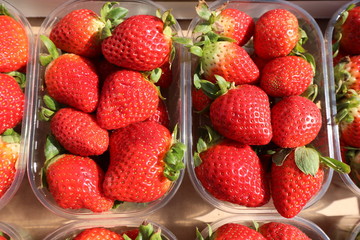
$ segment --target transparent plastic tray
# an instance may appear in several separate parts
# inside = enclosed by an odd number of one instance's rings
[[[333,127],[331,119],[331,104],[328,89],[332,87],[328,81],[326,61],[326,55],[324,39],[321,31],[318,25],[311,15],[301,8],[287,1],[265,1],[229,1],[227,8],[234,8],[245,12],[256,20],[264,13],[269,10],[277,8],[281,8],[286,9],[293,13],[298,19],[300,27],[305,30],[309,38],[304,47],[310,53],[314,56],[316,63],[316,75],[313,80],[319,87],[319,93],[315,102],[319,102],[321,106],[322,119],[323,125],[317,137],[311,144],[324,156],[334,157],[333,142]],[[194,162],[191,154],[189,152],[188,161],[188,170],[192,183],[200,195],[208,202],[217,208],[230,213],[244,213],[255,212],[272,213],[277,211],[271,201],[262,207],[251,208],[238,205],[216,199],[205,190],[196,176],[194,169]],[[188,140],[188,149],[194,149],[196,146],[196,132],[199,126],[205,123],[207,119],[203,119],[191,111],[191,90],[193,73],[196,67],[196,57],[191,56],[188,52],[186,56],[186,77],[188,105],[187,119],[189,132],[187,135],[194,136]],[[307,204],[304,209],[308,208],[320,200],[327,190],[331,182],[333,171],[332,169],[326,169],[323,184],[320,190]],[[196,25],[200,22],[200,18],[196,17],[191,22],[188,29],[187,37],[194,38],[192,32]],[[212,9],[216,9],[227,1],[216,1],[208,6]],[[245,48],[251,46],[245,45]]]
[[[25,105],[24,115],[21,127],[21,140],[20,155],[19,159],[16,164],[16,168],[17,170],[12,184],[6,192],[0,199],[0,209],[2,208],[10,201],[17,191],[24,177],[26,170],[26,164],[28,160],[29,142],[27,129],[29,127],[26,121],[26,113],[28,108],[30,108],[29,104],[25,99]],[[26,69],[26,79],[27,83],[25,89],[25,98],[28,99],[29,91],[28,89],[30,88],[33,82],[33,76],[31,70],[33,66],[34,46],[34,36],[30,24],[23,13],[13,5],[6,1],[0,0],[0,4],[3,4],[9,12],[16,20],[22,24],[26,31],[29,42],[29,54],[28,63]]]
[[[31,240],[32,238],[26,230],[19,226],[18,225],[1,222],[0,223],[0,232],[1,232],[12,239],[13,240]]]
[[[164,196],[157,200],[146,204],[126,203],[122,204],[119,208],[99,214],[95,214],[87,209],[74,210],[61,208],[56,204],[49,191],[45,188],[40,188],[41,184],[41,180],[40,173],[44,163],[44,155],[43,151],[46,135],[49,131],[49,123],[39,120],[38,115],[39,109],[43,104],[42,97],[44,93],[42,90],[44,72],[44,68],[39,63],[39,54],[48,52],[38,37],[36,44],[35,53],[35,63],[32,75],[33,74],[35,81],[31,88],[31,94],[29,99],[31,107],[27,114],[27,122],[33,126],[29,137],[31,146],[28,155],[29,157],[28,172],[29,181],[34,193],[41,203],[51,211],[60,216],[73,219],[80,218],[104,218],[142,216],[149,214],[165,205],[175,194],[181,183],[185,172],[181,171],[179,178],[172,185],[170,189]],[[176,52],[176,56],[173,62],[172,67],[173,81],[169,88],[162,92],[165,97],[170,119],[170,130],[178,123],[179,129],[180,141],[185,142],[185,126],[182,113],[185,109],[183,80],[183,70],[181,67],[181,54],[183,54],[182,46],[175,44]],[[45,19],[42,24],[39,31],[38,36],[43,35],[49,36],[50,31],[59,20],[68,13],[76,9],[86,8],[93,10],[99,14],[100,8],[108,1],[97,0],[93,1],[89,0],[80,0],[78,1],[68,1],[54,9]],[[121,7],[127,8],[129,11],[127,17],[140,14],[146,14],[155,15],[157,9],[163,11],[168,10],[151,1],[145,0],[137,0],[135,1],[119,1]],[[182,32],[177,22],[172,30],[181,36]],[[185,164],[186,158],[183,159]]]

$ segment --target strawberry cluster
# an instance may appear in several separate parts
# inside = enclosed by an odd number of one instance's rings
[[[0,100],[1,98],[0,107],[0,199],[10,187],[14,180],[16,172],[15,166],[20,157],[20,135],[21,123],[23,118],[25,97],[24,93],[25,83],[25,72],[28,61],[29,44],[28,37],[26,30],[22,23],[13,17],[7,10],[4,4],[0,4]]]
[[[219,227],[214,231],[212,231],[209,225],[209,235],[208,239],[218,240],[223,239],[253,240],[261,240],[284,239],[311,240],[302,230],[290,224],[272,221],[260,223],[255,222],[254,226],[248,226],[244,224],[240,223],[228,223],[224,224]],[[204,240],[204,238],[198,230],[197,233],[197,239]]]
[[[360,66],[360,41],[358,35],[358,31],[360,24],[359,18],[360,14],[360,7],[352,4],[340,14],[335,25],[333,35],[333,58],[335,87],[337,107],[337,114],[336,119],[339,129],[340,141],[343,161],[347,163],[351,166],[351,171],[350,176],[356,185],[360,186],[359,170],[360,148],[360,78],[359,74]]]
[[[228,9],[224,6],[211,12],[205,1],[199,1],[196,11],[202,20],[194,29],[194,39],[179,40],[188,47],[197,66],[193,78],[192,104],[195,111],[194,119],[200,124],[194,126],[205,130],[199,137],[196,151],[194,155],[196,177],[206,191],[219,200],[247,207],[260,207],[269,202],[271,198],[276,209],[282,216],[289,218],[296,216],[303,208],[321,189],[325,173],[326,165],[331,165],[340,171],[348,171],[348,166],[327,157],[323,157],[316,149],[306,146],[313,142],[320,132],[323,123],[321,110],[315,102],[317,98],[316,70],[315,59],[304,47],[307,40],[306,32],[300,28],[297,17],[287,9],[274,9],[266,11],[255,21],[248,14],[237,9]]]
[[[118,6],[117,2],[108,2],[103,5],[99,15],[90,9],[77,9],[68,13],[54,25],[48,37],[43,34],[40,38],[50,54],[40,56],[40,61],[44,68],[44,90],[43,105],[39,111],[43,121],[49,121],[50,132],[45,145],[44,184],[60,207],[71,209],[88,209],[94,212],[104,212],[110,210],[116,202],[146,203],[158,200],[170,190],[173,181],[177,180],[183,167],[184,144],[178,142],[176,120],[170,117],[167,108],[170,102],[161,94],[173,84],[171,68],[175,50],[172,41],[172,32],[171,25],[175,24],[175,20],[168,10],[163,13],[157,12],[156,16],[148,15],[137,15],[126,17],[128,10]],[[172,134],[170,127],[174,128]]]

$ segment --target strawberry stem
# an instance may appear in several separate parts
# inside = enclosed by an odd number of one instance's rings
[[[349,165],[345,163],[329,157],[324,157],[320,155],[320,159],[322,163],[338,172],[342,173],[346,173],[346,174],[350,173],[351,169]]]

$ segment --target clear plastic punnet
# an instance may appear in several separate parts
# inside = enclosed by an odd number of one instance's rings
[[[112,219],[102,220],[94,220],[86,221],[80,220],[73,221],[62,226],[46,236],[43,240],[50,240],[71,239],[81,232],[87,229],[98,227],[105,228],[115,232],[119,234],[123,233],[125,231],[138,228],[144,221],[139,219],[129,218],[123,218],[125,219],[110,220]],[[162,239],[171,240],[177,240],[176,236],[168,229],[164,226],[150,220],[145,222],[151,224],[154,229],[154,233],[160,229],[162,235]]]
[[[249,227],[253,227],[255,222],[260,225],[270,222],[279,222],[287,224],[294,226],[298,228],[307,235],[310,239],[315,240],[331,240],[322,229],[313,222],[297,216],[291,219],[284,218],[279,216],[269,215],[260,215],[262,214],[250,215],[245,214],[243,215],[239,215],[221,219],[210,224],[212,231],[215,232],[217,228],[225,224],[229,223],[233,223],[242,224]],[[204,238],[209,235],[209,231],[207,227],[200,232]]]
[[[41,107],[44,106],[43,98],[44,92],[43,88],[45,67],[41,66],[39,62],[39,55],[48,53],[46,47],[38,37],[35,48],[35,62],[32,74],[35,80],[30,89],[29,103],[30,107],[27,113],[27,122],[32,127],[28,137],[30,146],[30,151],[28,152],[29,162],[27,170],[30,183],[34,193],[38,199],[47,209],[60,216],[72,219],[87,218],[112,218],[140,216],[144,216],[153,212],[164,206],[174,195],[177,191],[182,181],[184,174],[184,170],[181,170],[179,178],[173,182],[168,192],[159,199],[148,203],[136,203],[128,202],[122,203],[120,207],[99,214],[95,214],[89,210],[85,209],[74,210],[70,209],[65,209],[58,206],[47,188],[42,187],[41,173],[45,158],[44,151],[45,139],[50,130],[49,123],[39,119],[39,112]],[[173,79],[170,86],[161,92],[166,99],[165,102],[169,114],[171,131],[177,124],[179,139],[180,142],[185,142],[186,136],[184,112],[186,108],[185,104],[184,77],[184,70],[181,63],[183,54],[182,45],[174,43],[175,51],[175,56],[171,66]],[[95,0],[72,0],[64,3],[52,11],[45,19],[41,25],[37,36],[45,35],[49,36],[51,30],[60,19],[72,11],[78,9],[89,9],[95,11],[98,15],[102,6],[109,1]],[[169,10],[154,2],[146,0],[127,1],[118,1],[120,7],[128,9],[129,11],[126,17],[142,14],[155,15],[157,10],[163,11]],[[180,25],[176,22],[172,27],[172,32],[182,36]],[[185,165],[186,158],[182,159]]]
[[[26,170],[26,166],[28,159],[29,144],[28,133],[29,125],[27,121],[26,114],[27,109],[30,108],[30,103],[27,101],[30,93],[28,90],[31,86],[33,82],[33,76],[31,70],[33,66],[34,48],[34,36],[30,24],[24,14],[18,9],[10,3],[6,1],[1,0],[0,4],[4,6],[14,19],[22,25],[26,32],[28,38],[29,48],[29,54],[28,59],[25,76],[26,74],[25,99],[25,103],[24,116],[21,125],[16,126],[16,132],[21,133],[20,148],[20,154],[19,159],[16,164],[16,173],[13,181],[10,187],[0,199],[0,209],[4,207],[12,198],[16,193],[20,186],[24,177]]]
[[[226,8],[233,8],[241,10],[251,16],[255,22],[264,13],[270,10],[279,8],[287,10],[291,12],[297,17],[300,27],[307,33],[308,39],[303,47],[314,57],[316,64],[316,74],[314,77],[314,83],[318,85],[318,95],[315,101],[320,106],[322,117],[322,126],[318,135],[315,140],[311,143],[323,156],[334,158],[333,134],[334,134],[331,111],[332,104],[332,100],[329,95],[329,89],[332,87],[328,80],[325,44],[323,35],[319,26],[310,14],[300,7],[287,1],[263,1],[229,1]],[[197,178],[195,172],[195,165],[193,159],[192,152],[188,150],[188,172],[191,180],[196,190],[204,199],[215,207],[224,211],[232,213],[275,213],[276,210],[271,200],[263,206],[259,207],[246,207],[219,200],[208,193]],[[202,117],[192,109],[191,89],[193,85],[193,76],[197,63],[197,57],[188,52],[186,56],[185,73],[186,73],[187,99],[188,105],[186,122],[189,126],[187,135],[191,136],[188,141],[188,149],[196,150],[197,136],[197,132],[200,126],[208,123],[208,119]],[[303,209],[306,209],[313,205],[321,199],[327,190],[331,182],[333,174],[333,169],[326,168],[323,183],[320,190],[306,205]],[[200,17],[195,17],[191,22],[188,29],[187,37],[192,38],[195,43],[197,36],[193,31],[201,21]],[[216,1],[208,5],[213,10],[218,8],[227,1]],[[244,47],[250,54],[252,50],[252,38]]]
[[[340,140],[339,125],[335,122],[335,117],[337,113],[336,98],[336,94],[334,72],[333,44],[333,37],[335,25],[337,21],[341,15],[349,6],[353,4],[357,6],[360,4],[359,1],[348,1],[338,9],[329,20],[325,33],[325,39],[327,55],[327,60],[329,79],[329,93],[331,101],[331,107],[333,118],[332,117],[333,125],[333,145],[335,157],[337,159],[344,161],[341,150]],[[360,196],[360,188],[354,182],[348,174],[340,174],[341,178],[345,184],[352,192],[358,196]]]
[[[15,224],[0,222],[0,232],[5,236],[11,238],[9,239],[18,240],[31,240],[32,238],[28,232],[21,227]]]

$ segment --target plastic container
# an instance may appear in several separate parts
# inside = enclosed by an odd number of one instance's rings
[[[68,223],[64,226],[60,227],[45,237],[44,240],[54,240],[67,239],[75,236],[85,229],[96,227],[103,227],[111,230],[115,232],[120,233],[127,230],[137,228],[142,224],[143,220],[137,219],[121,219],[119,220],[106,220],[98,221],[100,220],[82,221],[75,221]],[[174,234],[165,227],[159,224],[155,223],[151,221],[147,221],[147,223],[151,223],[156,231],[160,227],[163,239],[170,240],[177,240]]]
[[[115,210],[113,210],[99,214],[95,214],[87,209],[74,210],[61,208],[57,205],[49,191],[45,188],[41,188],[41,180],[40,173],[45,159],[43,151],[46,135],[49,131],[49,123],[39,120],[38,115],[39,109],[43,105],[42,98],[44,93],[42,90],[44,72],[44,68],[39,63],[39,54],[48,52],[39,39],[37,39],[35,52],[36,62],[33,72],[34,78],[36,80],[31,88],[30,102],[32,107],[29,111],[27,121],[33,123],[33,128],[30,135],[31,143],[31,150],[28,154],[29,158],[28,171],[29,181],[34,193],[41,203],[51,211],[60,216],[71,219],[82,218],[105,218],[143,216],[149,214],[165,205],[175,194],[181,183],[185,172],[181,171],[179,178],[172,185],[169,191],[164,196],[157,200],[146,204],[142,203],[125,203]],[[174,78],[171,85],[166,91],[162,93],[166,98],[170,119],[170,130],[177,124],[179,128],[180,141],[184,143],[185,135],[185,126],[182,112],[185,110],[183,86],[183,70],[180,66],[181,53],[183,54],[182,46],[175,44],[176,56],[173,62],[172,69]],[[99,14],[100,8],[108,1],[95,0],[97,1],[85,0],[78,1],[68,1],[58,7],[54,10],[46,17],[41,26],[38,35],[49,35],[52,28],[59,20],[68,13],[76,9],[86,8],[93,10]],[[157,4],[147,0],[138,0],[136,1],[120,1],[120,6],[130,10],[126,17],[139,14],[146,14],[155,15],[157,9],[163,11],[168,10]],[[174,27],[173,31],[182,34],[179,24],[177,22]],[[186,158],[183,159],[185,164]]]
[[[280,222],[292,225],[298,228],[306,234],[310,239],[315,240],[330,240],[330,238],[325,234],[323,230],[314,223],[308,220],[299,217],[295,217],[291,219],[287,219],[279,216],[269,215],[239,215],[239,216],[224,218],[210,224],[212,231],[215,232],[217,228],[225,224],[230,223],[235,223],[242,224],[248,226],[253,226],[253,220],[261,225],[268,222]],[[204,238],[209,235],[207,227],[201,233]]]
[[[326,30],[325,34],[325,38],[327,54],[327,61],[329,77],[330,86],[329,90],[330,90],[329,94],[331,98],[331,104],[332,108],[333,116],[336,116],[337,111],[336,106],[336,100],[335,89],[334,82],[335,84],[334,76],[333,71],[334,73],[332,46],[332,39],[334,31],[334,26],[337,20],[341,14],[349,5],[354,4],[359,5],[359,1],[357,0],[348,2],[339,8],[333,15],[329,21]],[[340,142],[339,127],[335,122],[335,118],[332,118],[334,131],[333,137],[334,137],[333,141],[334,145],[335,158],[340,160],[342,157],[340,147]],[[342,179],[346,186],[358,196],[360,196],[360,189],[352,180],[348,174],[340,174],[341,179]]]
[[[16,225],[2,222],[0,222],[0,232],[2,232],[6,238],[7,236],[13,240],[30,240],[32,239],[28,232],[26,231],[22,228]]]
[[[307,42],[304,46],[314,57],[316,61],[316,75],[313,80],[319,87],[319,93],[315,102],[319,101],[322,111],[322,119],[323,125],[317,137],[312,143],[315,148],[324,156],[334,157],[333,142],[333,128],[331,120],[331,104],[328,89],[333,87],[328,82],[325,45],[322,33],[318,25],[312,17],[303,9],[287,1],[229,1],[227,8],[235,8],[247,13],[255,20],[268,10],[279,8],[287,9],[291,12],[298,18],[300,27],[305,30],[309,38]],[[197,178],[194,169],[194,162],[191,154],[189,152],[188,161],[188,171],[192,182],[197,191],[204,199],[215,207],[224,211],[232,213],[246,213],[253,212],[272,213],[277,211],[271,201],[263,206],[255,208],[250,208],[218,200],[208,193]],[[189,126],[189,136],[194,136],[188,141],[188,149],[195,149],[196,145],[196,132],[199,126],[207,121],[196,115],[198,113],[191,113],[191,94],[192,78],[195,67],[194,63],[197,59],[188,53],[186,68],[187,93],[189,105],[188,113],[189,117],[187,119]],[[321,199],[327,190],[331,181],[333,174],[333,169],[326,169],[323,185],[320,190],[307,204],[304,209],[309,207]],[[192,33],[195,27],[199,22],[201,18],[197,17],[190,22],[187,35],[190,39],[194,37]],[[216,9],[227,1],[217,1],[208,6],[212,9]],[[248,42],[245,48],[250,47]]]
[[[26,121],[26,117],[27,108],[30,108],[29,104],[25,99],[24,115],[22,123],[19,127],[21,130],[21,141],[20,154],[19,159],[16,164],[16,168],[17,170],[12,184],[6,192],[0,199],[0,209],[4,207],[12,198],[15,194],[20,186],[25,174],[26,170],[26,166],[28,159],[29,144],[28,139],[28,131],[29,126]],[[27,83],[25,89],[25,98],[26,100],[29,94],[28,90],[31,85],[33,81],[33,77],[31,71],[32,66],[33,68],[34,44],[34,36],[30,24],[26,18],[20,10],[6,1],[0,0],[0,4],[3,4],[12,16],[16,20],[22,24],[26,32],[29,42],[29,54],[28,63],[26,69],[26,79]],[[19,131],[16,132],[20,133]]]

